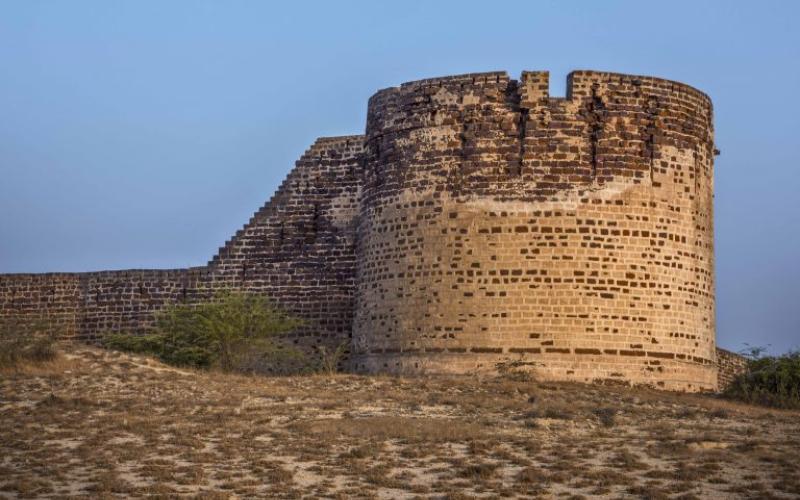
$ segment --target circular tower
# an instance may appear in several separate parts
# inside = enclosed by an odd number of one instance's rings
[[[714,151],[711,102],[705,94],[687,85],[656,78],[577,70],[568,77],[567,98],[549,98],[548,72],[524,72],[519,82],[500,72],[457,76],[411,82],[376,93],[369,101],[366,137],[366,160],[358,233],[358,286],[353,338],[355,367],[365,371],[462,373],[496,369],[502,362],[531,368],[539,379],[591,381],[614,380],[681,390],[708,390],[716,387],[712,203]]]

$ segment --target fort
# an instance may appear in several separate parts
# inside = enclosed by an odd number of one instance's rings
[[[499,71],[416,81],[379,91],[369,101],[365,135],[319,138],[298,161],[274,196],[227,242],[206,266],[186,269],[0,275],[0,317],[46,315],[71,338],[94,342],[110,331],[145,331],[152,326],[155,313],[168,304],[206,300],[218,289],[233,289],[266,295],[306,321],[288,340],[303,348],[350,344],[350,367],[356,371],[403,373],[464,373],[496,369],[502,362],[531,368],[541,379],[586,381],[609,380],[687,391],[717,390],[744,366],[740,357],[716,347],[713,228],[713,162],[715,154],[711,100],[691,86],[658,78],[577,70],[568,76],[566,97],[550,97],[548,72],[524,72],[518,81]]]

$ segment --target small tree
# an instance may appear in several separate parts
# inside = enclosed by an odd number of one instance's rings
[[[168,307],[156,317],[156,333],[144,336],[122,335],[108,335],[105,345],[126,350],[154,353],[168,363],[201,367],[219,366],[223,370],[241,369],[285,371],[286,360],[298,360],[301,356],[298,351],[277,341],[276,337],[290,331],[299,326],[301,322],[274,306],[266,297],[232,292],[223,292],[208,302],[197,304],[181,304]]]
[[[795,351],[778,356],[761,356],[760,351],[757,356],[752,356],[747,371],[735,378],[725,392],[727,396],[753,403],[786,408],[800,408],[800,351]]]

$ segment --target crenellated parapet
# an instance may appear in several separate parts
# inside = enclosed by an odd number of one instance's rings
[[[482,73],[417,81],[377,92],[369,101],[366,138],[368,153],[376,158],[366,173],[365,196],[368,200],[377,190],[389,196],[409,188],[415,191],[434,190],[454,196],[490,196],[500,199],[543,201],[562,195],[565,190],[581,193],[614,182],[650,182],[663,167],[658,161],[659,145],[691,150],[702,166],[708,164],[713,153],[712,107],[707,95],[686,85],[656,78],[576,70],[568,76],[567,98],[550,98],[548,72],[524,72],[520,81],[511,80],[505,72]],[[435,177],[426,178],[426,165],[435,165]],[[413,172],[408,170],[408,161],[415,161]],[[408,148],[414,149],[414,154],[405,154]],[[698,172],[707,177],[709,172]]]

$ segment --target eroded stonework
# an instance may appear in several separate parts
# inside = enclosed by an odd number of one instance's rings
[[[0,275],[0,317],[33,317],[41,315],[60,327],[66,337],[97,342],[107,332],[143,332],[152,327],[155,313],[169,304],[210,300],[219,290],[236,290],[267,295],[286,309],[305,320],[305,324],[286,339],[312,354],[320,344],[332,348],[349,341],[351,330],[355,272],[355,217],[360,190],[362,136],[319,138],[300,159],[275,194],[219,252],[206,266],[187,269],[112,271],[80,273],[16,274]]]
[[[568,77],[567,98],[550,98],[548,72],[525,72],[518,82],[504,73],[471,74],[412,82],[378,92],[369,100],[366,135],[319,139],[300,160],[276,194],[206,267],[184,270],[0,276],[0,316],[46,312],[78,338],[96,339],[108,331],[148,329],[155,312],[169,302],[204,300],[222,287],[266,294],[308,321],[291,340],[302,347],[350,343],[353,369],[405,373],[490,371],[506,361],[530,368],[541,378],[584,381],[615,380],[681,390],[713,390],[719,385],[715,330],[713,226],[713,133],[711,101],[704,93],[683,84],[656,78],[577,70]]]

